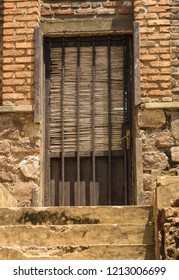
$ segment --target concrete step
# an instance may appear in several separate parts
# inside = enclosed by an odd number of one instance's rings
[[[0,208],[0,225],[31,224],[35,225],[42,224],[62,225],[71,224],[141,224],[147,224],[151,220],[152,216],[152,207],[146,206],[97,206],[93,207],[53,207],[31,208]]]
[[[134,245],[120,245],[115,244],[111,245],[99,245],[77,246],[65,246],[51,247],[53,246],[47,247],[0,247],[0,259],[3,260],[154,260],[155,258],[154,249],[152,245],[140,245],[142,244]]]
[[[79,245],[83,246],[85,245],[108,244],[144,244],[153,245],[153,227],[146,225],[139,224],[137,225],[130,224],[122,225],[114,224],[116,225],[104,224],[84,224],[80,225],[75,225],[35,225],[24,225],[4,226],[0,226],[0,246],[46,246]]]

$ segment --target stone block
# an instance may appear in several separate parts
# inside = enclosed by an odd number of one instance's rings
[[[179,147],[172,147],[171,150],[171,158],[173,162],[179,162]]]
[[[161,152],[153,151],[151,152],[145,152],[143,155],[143,166],[144,170],[159,169],[163,170],[164,169],[167,167],[168,163],[168,158],[165,153]]]
[[[143,198],[144,200],[144,205],[149,205],[150,207],[151,203],[151,192],[149,191],[145,191],[144,194]]]
[[[176,112],[172,114],[171,125],[171,132],[174,138],[179,142],[179,113],[177,112]]]
[[[143,177],[144,190],[146,191],[150,191],[152,186],[152,182],[151,175],[149,174],[144,174]]]
[[[164,112],[162,109],[157,109],[153,110],[142,109],[144,110],[139,110],[138,115],[138,124],[140,128],[159,128],[163,126],[165,124],[166,120]]]
[[[38,179],[40,173],[39,160],[39,156],[29,156],[24,159],[24,160],[19,163],[19,167],[21,171],[26,178],[37,179]]]
[[[171,203],[173,199],[175,199],[179,198],[179,176],[162,176],[157,178],[157,204],[158,208],[168,207],[171,206]]]
[[[28,203],[30,207],[31,205],[32,198],[33,196],[33,192],[37,190],[38,190],[38,186],[33,182],[19,182],[13,186],[12,189],[12,193],[13,195],[22,207],[24,205]]]
[[[71,5],[72,8],[79,8],[80,6],[81,5],[77,2],[72,2]]]
[[[16,207],[17,205],[17,201],[6,189],[1,183],[0,186],[0,207]]]
[[[160,148],[169,148],[175,145],[175,143],[170,131],[166,130],[161,132],[160,132],[157,137],[156,140],[156,146]]]
[[[9,141],[5,140],[1,141],[0,142],[0,154],[6,154],[10,153],[10,146]]]

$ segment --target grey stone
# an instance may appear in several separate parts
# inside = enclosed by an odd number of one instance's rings
[[[71,5],[72,8],[79,8],[80,6],[81,5],[77,2],[72,2]]]
[[[24,160],[19,163],[19,167],[25,177],[33,179],[38,179],[39,177],[40,170],[39,165],[39,156],[29,156],[24,159]]]
[[[155,151],[151,152],[145,152],[143,155],[143,164],[144,170],[159,169],[165,169],[167,167],[168,163],[168,157],[162,152],[158,152]]]
[[[163,126],[165,124],[166,120],[164,112],[162,109],[158,109],[152,110],[154,109],[149,110],[145,109],[143,110],[139,110],[138,115],[138,124],[140,128],[159,128]]]
[[[92,2],[91,6],[93,7],[91,8],[96,8],[101,7],[101,3],[99,2]]]

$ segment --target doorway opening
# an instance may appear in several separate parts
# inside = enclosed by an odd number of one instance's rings
[[[46,178],[45,187],[45,206],[78,206],[111,205],[125,205],[133,203],[132,182],[131,132],[132,124],[132,41],[131,35],[121,36],[109,36],[75,37],[46,38],[44,42],[46,74],[46,98],[45,121],[46,161],[45,174]]]

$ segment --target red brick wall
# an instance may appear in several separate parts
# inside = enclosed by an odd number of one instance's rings
[[[140,46],[141,62],[141,85],[143,101],[167,101],[178,100],[179,88],[178,77],[179,79],[178,64],[178,12],[178,0],[145,0],[141,1],[137,0],[101,1],[42,1],[36,0],[32,1],[14,0],[5,0],[0,2],[1,13],[0,24],[0,38],[3,30],[2,48],[0,44],[0,54],[3,50],[3,67],[2,64],[2,54],[0,62],[0,81],[3,75],[3,86],[2,90],[3,100],[3,104],[27,105],[33,103],[33,68],[34,58],[33,27],[38,24],[41,10],[41,20],[56,19],[62,19],[67,17],[71,17],[108,16],[117,16],[117,14],[127,14],[133,12],[133,2],[134,8],[135,21],[139,21],[141,28],[141,42]]]
[[[128,0],[110,1],[111,0],[103,1],[67,1],[53,1],[47,0],[49,1],[44,1],[41,6],[41,14],[43,18],[61,18],[68,15],[78,17],[82,16],[86,16],[97,15],[95,16],[105,15],[124,14],[133,13],[133,2],[132,0]]]
[[[171,0],[142,0],[144,1],[134,0],[134,13],[135,21],[140,22],[140,39],[141,37],[140,45],[141,65],[140,63],[141,73],[141,86],[143,101],[172,101],[171,84],[171,62],[170,39],[171,36],[170,31],[170,4]]]
[[[33,40],[34,26],[38,25],[39,17],[39,1],[37,0],[32,1],[16,0],[4,0],[4,11],[3,34],[3,78],[2,97],[4,105],[8,104],[21,105],[28,105],[32,104],[33,100],[33,78],[34,56],[34,44]]]
[[[0,3],[0,106],[2,103],[2,49],[3,33],[3,2],[5,2],[1,0]]]
[[[179,101],[179,0],[173,0],[171,3],[171,28],[170,26],[171,34],[171,55],[172,73],[172,93],[174,94],[175,98],[175,100]]]
[[[1,12],[3,15],[2,21],[0,21],[1,28],[1,32],[3,32],[2,47],[0,45],[0,51],[2,62],[0,60],[0,81],[2,79],[2,105],[33,105],[33,99],[34,51],[34,26],[38,25],[40,18],[40,10],[41,12],[41,20],[47,20],[50,18],[57,19],[72,16],[76,17],[101,16],[106,15],[128,14],[133,12],[133,0],[113,1],[66,1],[45,1],[35,0],[31,1],[17,0],[5,0],[0,2]]]

